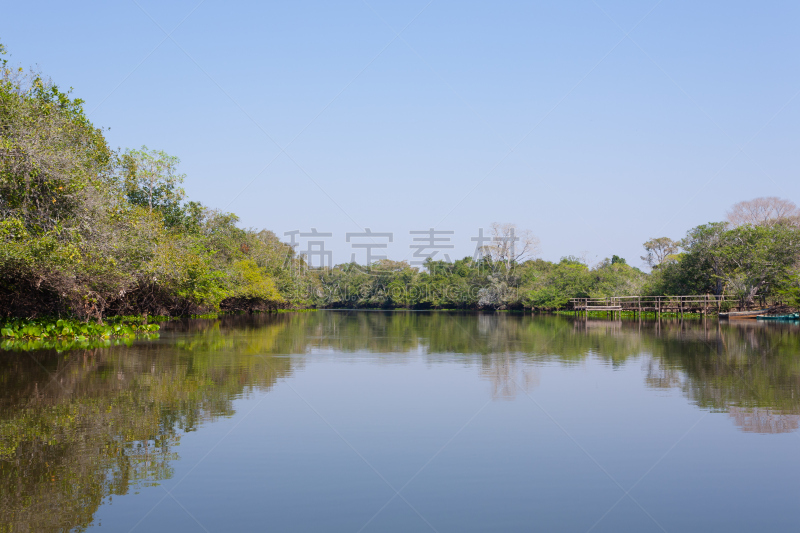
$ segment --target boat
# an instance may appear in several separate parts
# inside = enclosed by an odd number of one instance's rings
[[[760,316],[767,316],[763,314],[770,311],[768,309],[761,309],[757,310],[746,311],[728,312],[719,312],[719,318],[740,319],[755,319]]]
[[[800,313],[791,313],[793,314],[775,315],[758,315],[756,320],[800,320]]]

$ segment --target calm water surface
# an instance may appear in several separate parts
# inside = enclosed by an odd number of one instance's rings
[[[0,531],[220,532],[225,531],[337,532],[600,531],[798,531],[800,521],[800,328],[795,324],[612,321],[496,314],[347,312],[329,311],[169,323],[157,341],[91,350],[0,352]]]

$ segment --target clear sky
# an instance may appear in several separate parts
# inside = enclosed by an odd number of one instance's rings
[[[544,259],[583,254],[592,262],[616,254],[641,267],[641,243],[654,236],[682,237],[688,228],[723,217],[732,203],[759,196],[781,196],[800,203],[800,31],[800,2],[668,1],[483,2],[440,0],[310,2],[133,1],[109,2],[7,2],[0,13],[0,37],[15,63],[37,67],[83,99],[95,125],[106,127],[112,146],[158,148],[180,157],[190,198],[239,214],[242,226],[268,228],[281,235],[288,230],[332,232],[326,243],[339,263],[353,252],[344,234],[364,230],[395,233],[388,255],[398,260],[412,254],[410,230],[453,230],[451,258],[472,254],[471,238],[495,221],[512,222],[539,235]]]

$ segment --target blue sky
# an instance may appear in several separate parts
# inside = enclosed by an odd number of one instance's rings
[[[0,36],[15,63],[37,67],[84,100],[95,124],[107,128],[112,146],[158,148],[180,157],[190,198],[240,215],[242,225],[270,229],[281,235],[290,230],[333,232],[326,244],[337,262],[349,259],[352,250],[344,234],[364,230],[395,233],[388,255],[397,260],[411,255],[409,230],[454,230],[452,258],[472,254],[470,238],[495,221],[515,223],[538,234],[544,259],[583,254],[592,262],[616,254],[641,267],[641,242],[657,236],[682,237],[690,227],[721,218],[734,202],[759,196],[782,196],[799,203],[800,123],[800,4],[793,2],[586,1],[566,2],[462,2],[445,1],[247,2],[138,1],[72,3],[18,2],[3,7]]]

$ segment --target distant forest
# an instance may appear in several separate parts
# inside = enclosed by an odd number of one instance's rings
[[[511,224],[496,224],[480,258],[469,257],[451,262],[428,260],[423,268],[385,259],[366,266],[348,262],[329,268],[310,268],[305,259],[270,231],[239,228],[236,215],[216,210],[186,198],[178,158],[146,147],[117,151],[110,149],[102,129],[94,126],[85,115],[82,102],[39,73],[13,66],[3,59],[0,96],[0,315],[7,317],[69,316],[101,320],[104,316],[137,314],[180,315],[211,311],[250,311],[294,307],[400,308],[419,309],[559,309],[568,307],[570,298],[633,295],[725,294],[746,301],[779,301],[800,306],[800,211],[792,201],[776,198],[759,198],[734,205],[725,220],[694,227],[680,240],[660,236],[644,243],[642,259],[652,268],[648,274],[616,256],[592,265],[574,255],[554,262],[537,259],[537,238]]]

